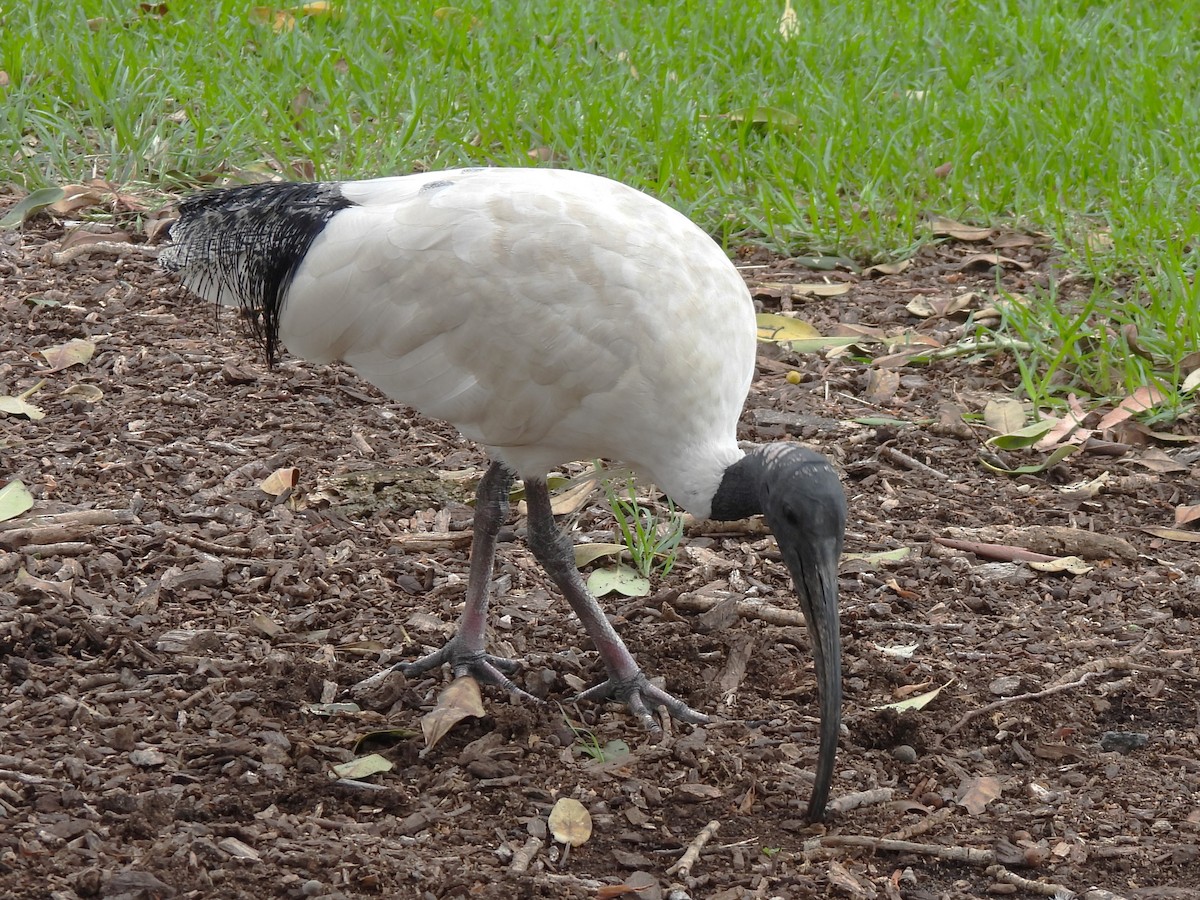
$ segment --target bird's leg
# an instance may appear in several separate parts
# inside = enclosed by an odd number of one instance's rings
[[[562,592],[592,639],[610,676],[607,681],[580,694],[578,700],[597,700],[610,699],[625,703],[651,731],[658,728],[650,709],[663,705],[674,718],[698,725],[710,720],[667,692],[651,684],[587,587],[575,564],[574,548],[569,538],[554,522],[547,483],[542,479],[525,479],[525,491],[528,508],[528,541],[535,555]]]
[[[469,572],[465,605],[454,635],[440,650],[409,663],[400,664],[400,668],[406,676],[418,675],[448,662],[455,677],[471,674],[483,683],[494,684],[526,697],[531,697],[506,677],[520,667],[517,661],[491,655],[485,652],[486,626],[497,535],[508,516],[507,496],[514,477],[500,462],[492,462],[477,489]]]

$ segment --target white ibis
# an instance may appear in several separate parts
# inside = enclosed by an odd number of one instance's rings
[[[197,295],[246,310],[271,363],[281,345],[315,363],[343,360],[386,395],[449,423],[486,448],[492,461],[478,488],[467,597],[455,635],[442,649],[402,667],[410,675],[448,663],[454,673],[518,691],[509,678],[518,663],[485,652],[485,626],[497,533],[507,514],[506,497],[514,476],[523,479],[528,502],[528,544],[585,627],[609,675],[579,699],[623,701],[649,728],[657,727],[650,710],[660,706],[685,723],[704,723],[707,718],[647,679],[576,570],[570,538],[553,522],[546,479],[549,470],[566,462],[604,458],[626,462],[694,516],[728,521],[763,513],[792,577],[811,635],[820,702],[819,752],[809,817],[822,818],[830,789],[841,714],[840,644],[836,577],[846,517],[845,494],[825,457],[795,444],[779,443],[742,451],[735,430],[754,370],[756,327],[751,297],[730,259],[698,226],[657,199],[612,180],[568,170],[474,168],[338,183],[271,183],[210,191],[186,199],[160,262]]]

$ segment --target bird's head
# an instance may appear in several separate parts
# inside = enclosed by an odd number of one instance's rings
[[[757,447],[729,469],[713,503],[713,518],[738,518],[761,511],[775,536],[781,554],[793,580],[810,635],[818,685],[821,723],[816,777],[807,815],[813,822],[823,818],[830,790],[841,720],[841,652],[837,577],[847,514],[845,495],[834,469],[824,456],[800,445],[780,443]]]

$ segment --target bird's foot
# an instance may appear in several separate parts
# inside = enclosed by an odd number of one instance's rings
[[[465,648],[456,634],[439,650],[411,662],[397,664],[397,668],[407,677],[421,675],[446,663],[450,665],[454,677],[472,676],[480,683],[500,687],[525,699],[540,703],[539,699],[516,685],[508,676],[516,672],[520,667],[519,661],[489,654],[482,650]]]
[[[650,710],[664,706],[673,718],[686,723],[699,725],[709,723],[709,717],[694,710],[686,704],[666,691],[652,684],[640,670],[634,676],[622,679],[612,678],[577,695],[576,701],[597,701],[610,700],[623,703],[639,718],[645,728],[650,731],[661,730]]]

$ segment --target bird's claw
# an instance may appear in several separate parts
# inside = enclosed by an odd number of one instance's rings
[[[521,666],[519,661],[493,655],[480,650],[465,649],[456,635],[437,651],[407,663],[399,663],[396,667],[407,677],[419,676],[448,662],[455,678],[469,675],[482,684],[497,686],[526,700],[541,703],[540,699],[517,686],[508,676],[516,672]]]
[[[666,691],[652,684],[639,670],[634,676],[623,679],[612,678],[577,695],[576,701],[597,701],[610,700],[623,703],[637,716],[647,730],[652,732],[662,730],[650,710],[663,706],[673,718],[686,723],[698,725],[709,723],[709,717],[694,710],[686,704]]]

